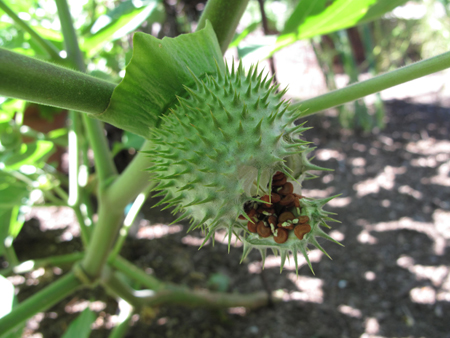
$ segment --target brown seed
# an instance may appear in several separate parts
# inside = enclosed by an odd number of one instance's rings
[[[283,195],[287,195],[292,194],[294,189],[293,188],[293,184],[290,182],[286,182],[282,187],[282,189],[278,190],[277,191],[278,194]]]
[[[277,223],[277,218],[274,216],[269,216],[267,220],[269,224],[276,225]]]
[[[261,214],[266,210],[261,206],[259,206],[257,210],[256,209],[257,214]]]
[[[273,176],[273,180],[279,180],[285,177],[285,174],[279,171],[277,171]]]
[[[276,187],[274,186],[283,186],[286,182],[287,181],[286,177],[281,178],[283,179],[277,180],[273,180],[272,185],[272,186]]]
[[[272,233],[270,227],[266,227],[263,222],[264,221],[261,221],[257,223],[257,232],[260,236],[264,238],[269,237]]]
[[[301,223],[300,224],[309,222],[309,217],[307,216],[301,216],[299,217],[298,218],[299,222],[297,223]]]
[[[250,220],[247,224],[248,230],[253,233],[257,233],[257,224],[253,222],[250,222]]]
[[[285,212],[284,212],[279,216],[278,221],[280,223],[286,222],[286,221],[295,219],[295,217],[293,213],[287,211]]]
[[[307,223],[303,224],[301,224],[297,225],[294,229],[294,232],[296,236],[296,237],[302,240],[305,234],[309,233],[311,230],[311,226]]]
[[[278,203],[281,199],[281,196],[279,194],[275,193],[272,192],[271,195],[271,200],[273,204],[274,204]]]
[[[288,231],[282,228],[278,228],[277,231],[277,236],[274,236],[274,238],[275,242],[281,244],[287,241],[288,237]]]
[[[239,215],[238,219],[243,220],[247,219],[241,214],[242,215]]]
[[[290,194],[286,196],[279,202],[279,205],[286,206],[290,205],[291,203],[295,203],[295,199],[294,195]]]
[[[287,226],[283,226],[282,223],[278,223],[277,226],[279,228],[289,230],[293,230],[295,225],[293,224],[291,224]]]
[[[295,207],[299,208],[300,206],[300,202],[298,198],[296,197],[295,196],[294,201],[293,203]]]
[[[261,197],[261,200],[267,203],[264,204],[264,206],[269,207],[271,207],[272,204],[270,203],[270,199],[269,195],[263,195],[265,196]]]

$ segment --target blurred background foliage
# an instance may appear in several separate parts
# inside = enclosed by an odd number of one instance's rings
[[[337,88],[335,74],[347,74],[349,83],[356,82],[363,73],[377,74],[450,50],[450,0],[407,1],[403,0],[360,0],[351,2],[339,0],[251,0],[229,49],[243,59],[268,59],[271,71],[275,70],[273,59],[279,50],[299,40],[304,40],[312,46],[329,90]],[[23,224],[23,214],[33,203],[49,203],[56,205],[65,205],[67,201],[65,167],[60,161],[71,125],[66,125],[66,112],[53,108],[0,97],[0,222],[0,255],[6,255],[10,262],[18,261],[10,245]],[[199,17],[205,6],[206,0],[70,0],[69,5],[80,40],[80,47],[86,59],[88,74],[117,83],[125,74],[125,67],[132,57],[132,35],[134,31],[141,31],[160,38],[167,36],[172,37],[195,30]],[[66,56],[56,6],[53,0],[0,0],[0,47],[40,59],[64,65]],[[384,127],[384,113],[383,104],[379,95],[369,108],[363,99],[339,108],[339,119],[343,127],[366,131]],[[130,158],[143,143],[142,137],[106,126],[117,166],[123,171]],[[80,137],[85,166],[92,162],[88,159],[87,144],[81,129]],[[257,44],[247,43],[252,35],[258,37]],[[93,175],[92,165],[87,171]]]

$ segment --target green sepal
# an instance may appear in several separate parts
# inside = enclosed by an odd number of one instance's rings
[[[169,108],[177,102],[177,95],[182,96],[185,92],[182,85],[190,86],[195,83],[190,71],[198,77],[207,74],[217,74],[217,67],[223,72],[225,68],[219,44],[211,24],[207,22],[205,28],[195,33],[181,35],[175,38],[168,38],[158,39],[148,34],[139,32],[134,34],[133,41],[133,55],[130,63],[126,68],[126,75],[120,84],[115,88],[108,108],[102,113],[94,116],[96,118],[149,139],[151,135],[151,129],[159,125],[161,120],[159,118]]]

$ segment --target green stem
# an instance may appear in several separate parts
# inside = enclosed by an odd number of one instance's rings
[[[169,289],[157,292],[155,295],[146,297],[142,299],[142,303],[148,306],[173,305],[183,305],[189,307],[194,307],[201,306],[203,307],[218,308],[243,307],[253,309],[265,306],[268,304],[268,296],[266,292],[262,291],[249,294],[226,293],[216,292],[211,292],[207,290],[193,290],[178,288],[173,290]]]
[[[108,179],[117,174],[107,142],[106,138],[104,134],[103,125],[100,121],[91,119],[84,115],[83,120],[89,140],[94,152],[94,159],[100,182],[100,188],[102,188],[102,184]],[[74,28],[68,5],[66,0],[55,0],[58,10],[58,15],[60,20],[62,32],[64,37],[64,42],[67,50],[68,58],[76,69],[85,73],[86,68],[84,63],[83,56],[79,47],[76,32]]]
[[[64,276],[24,301],[22,302],[8,314],[0,319],[0,332],[5,335],[28,318],[40,312],[43,312],[69,295],[82,286],[81,282],[76,278],[72,271]]]
[[[44,39],[37,33],[25,22],[18,17],[4,2],[0,0],[0,8],[9,16],[13,19],[15,23],[19,26],[31,36],[48,54],[55,62],[62,62],[62,59],[59,54],[59,50],[49,41]]]
[[[148,196],[153,185],[149,185],[144,191],[137,196],[125,218],[122,228],[120,230],[119,237],[108,259],[114,259],[119,253],[122,247],[125,242],[126,237],[137,216]]]
[[[117,272],[113,271],[111,268],[107,268],[111,271],[107,271],[107,277],[103,276],[101,282],[105,289],[111,293],[116,297],[119,297],[124,300],[138,310],[142,305],[142,300],[135,295],[135,290],[133,289],[119,277]]]
[[[128,261],[124,258],[120,256],[117,256],[113,259],[109,260],[110,265],[120,271],[130,278],[138,282],[143,286],[152,290],[158,291],[166,288],[166,284],[160,281],[154,277],[147,274],[141,269]]]
[[[207,19],[211,22],[221,47],[222,53],[225,53],[235,33],[238,24],[248,4],[249,0],[209,0],[206,4],[206,6],[202,14],[197,27],[197,31],[205,27]]]
[[[78,72],[59,66],[29,57],[0,48],[0,95],[56,107],[88,113],[96,114],[100,114],[107,108],[113,91],[116,85],[112,83]]]
[[[149,275],[123,258],[119,256],[112,262],[112,266],[116,268],[130,278],[140,283],[146,287],[153,291],[151,295],[146,296],[133,293],[131,288],[122,285],[120,289],[116,289],[122,291],[122,295],[127,297],[132,304],[151,306],[158,306],[163,304],[182,305],[191,307],[200,306],[205,306],[215,308],[237,307],[242,306],[248,308],[257,308],[268,304],[268,297],[266,292],[258,292],[250,294],[235,294],[216,292],[211,292],[207,290],[190,290],[189,288],[168,283],[164,283]],[[140,293],[145,294],[144,289]]]
[[[60,21],[61,29],[63,34],[65,47],[67,52],[68,58],[74,68],[82,72],[86,72],[86,67],[84,61],[83,56],[79,48],[77,36],[73,25],[73,21],[70,13],[68,5],[66,0],[55,0],[57,7],[58,14]]]
[[[110,207],[111,203],[107,195],[101,194],[99,203],[98,220],[93,232],[92,236],[83,261],[82,261],[81,266],[89,279],[94,280],[98,278],[112,248],[112,246],[117,237],[118,232],[122,224],[124,208],[118,209]],[[111,196],[112,200],[115,196]]]
[[[384,74],[375,77],[368,80],[356,83],[341,89],[336,90],[292,105],[290,109],[296,109],[300,108],[302,111],[298,116],[298,118],[304,117],[326,109],[341,105],[346,103],[397,85],[446,69],[450,67],[450,51],[440,55],[424,60],[412,64]]]
[[[101,121],[91,119],[90,117],[83,115],[83,120],[88,138],[92,149],[94,153],[94,161],[96,170],[98,174],[99,183],[99,189],[104,189],[109,184],[111,179],[117,175],[117,171],[112,156],[104,131],[103,124]]]
[[[5,276],[9,275],[13,273],[20,274],[32,271],[41,267],[52,266],[61,266],[70,265],[77,261],[82,259],[84,256],[84,252],[77,252],[73,253],[64,255],[47,257],[42,259],[32,260],[25,261],[13,267],[9,267],[0,271],[1,275]]]
[[[126,311],[121,309],[120,312],[119,316],[119,320],[123,319],[122,320],[119,324],[114,327],[110,334],[108,338],[121,338],[125,337],[130,325],[130,322],[134,313],[133,309],[130,306],[130,308],[125,315],[124,317],[123,315],[123,311]]]
[[[114,196],[111,199],[111,208],[116,209],[124,209],[128,203],[130,203],[136,196],[150,185],[150,174],[144,170],[152,164],[148,155],[143,152],[151,149],[152,145],[151,141],[146,141],[139,152],[133,160],[127,167],[123,173],[110,185],[106,193],[110,196]]]

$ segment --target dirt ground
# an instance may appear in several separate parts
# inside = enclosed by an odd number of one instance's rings
[[[186,234],[187,224],[165,226],[174,218],[169,213],[150,208],[152,200],[144,207],[137,236],[128,238],[121,255],[163,280],[187,285],[192,288],[223,287],[229,292],[243,293],[264,290],[283,300],[270,306],[250,311],[241,307],[220,311],[201,308],[161,307],[134,317],[134,322],[126,337],[260,337],[265,338],[318,337],[450,337],[450,249],[450,109],[431,105],[421,105],[398,101],[386,102],[387,122],[386,130],[373,134],[363,134],[342,130],[336,118],[323,115],[308,119],[313,129],[306,132],[305,137],[317,146],[314,163],[334,170],[304,184],[303,196],[322,197],[340,194],[326,209],[339,214],[335,217],[343,223],[332,223],[331,236],[345,244],[344,248],[330,242],[320,241],[334,260],[329,259],[318,250],[311,250],[310,255],[315,274],[311,273],[303,258],[299,256],[300,266],[298,279],[292,264],[279,273],[280,259],[272,256],[267,257],[265,270],[261,269],[259,253],[253,251],[243,263],[239,264],[242,248],[234,247],[228,255],[226,245],[217,240],[215,247],[208,245],[198,251],[198,245],[202,241],[200,232]],[[99,314],[90,337],[106,337],[117,317],[117,303],[100,288],[77,292],[46,312],[38,314],[28,321],[24,337],[61,337],[67,326],[92,300],[91,308]],[[79,237],[61,236],[67,229],[42,230],[39,219],[34,218],[27,222],[14,245],[20,260],[73,252],[81,249]],[[60,269],[39,269],[22,276],[9,277],[19,290],[19,300],[25,299],[65,272]],[[217,277],[223,284],[210,283]]]

